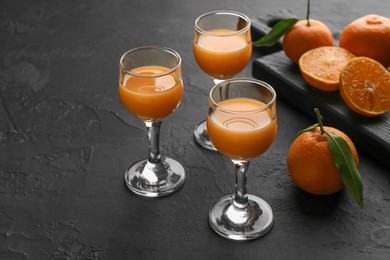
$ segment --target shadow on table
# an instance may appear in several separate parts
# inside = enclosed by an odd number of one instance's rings
[[[306,213],[318,215],[328,215],[332,213],[335,208],[337,208],[340,199],[343,195],[343,191],[330,195],[322,195],[320,196],[311,194],[302,190],[297,187],[294,193],[294,197],[298,205],[301,210]]]

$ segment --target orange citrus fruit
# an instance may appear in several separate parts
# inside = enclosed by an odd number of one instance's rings
[[[355,54],[357,56],[365,56],[376,60],[386,67],[390,66],[390,19],[385,17],[373,14],[369,14],[354,21],[345,27],[340,36],[339,46],[344,48]]]
[[[330,46],[326,46],[313,49],[303,54],[299,60],[299,67],[302,75],[306,82],[312,86],[321,90],[326,91],[334,91],[339,89],[340,72],[344,66],[348,63],[350,59],[354,58],[355,56],[347,50],[340,47]]]
[[[328,143],[328,137],[324,134],[322,135],[318,126],[310,131],[305,132],[298,136],[292,144],[288,152],[287,163],[289,173],[294,183],[303,190],[315,195],[327,195],[335,193],[343,189],[344,185],[340,177],[338,169],[333,161]],[[351,149],[356,165],[358,167],[359,160],[356,148],[350,138],[345,134],[336,128],[324,126],[325,131],[331,134],[339,136],[345,140]]]
[[[347,106],[357,113],[367,116],[376,116],[384,113],[390,111],[390,73],[378,62],[370,58],[364,57],[356,57],[358,58],[351,59],[341,72],[340,77],[340,94]]]
[[[285,53],[293,62],[298,63],[299,59],[301,55],[309,50],[322,46],[333,46],[333,36],[331,31],[325,24],[320,21],[312,19],[309,19],[310,23],[309,26],[306,18],[297,22],[289,31],[285,33],[282,43],[282,47]]]

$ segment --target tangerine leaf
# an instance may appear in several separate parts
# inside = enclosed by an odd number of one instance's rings
[[[298,132],[297,136],[298,134],[298,136],[304,133],[305,132],[306,132],[310,131],[319,126],[319,123],[316,123]]]
[[[363,186],[361,177],[358,171],[353,157],[352,152],[348,144],[342,137],[330,134],[326,132],[328,138],[328,142],[332,158],[335,164],[339,171],[340,177],[344,184],[347,189],[357,204],[362,208],[364,207],[363,196]]]
[[[264,46],[269,47],[274,45],[287,31],[291,29],[291,27],[295,25],[295,23],[299,21],[299,19],[295,18],[289,18],[287,19],[283,19],[281,20],[273,26],[270,32],[269,32],[258,40],[254,42],[253,43],[254,46],[258,47],[262,47]]]

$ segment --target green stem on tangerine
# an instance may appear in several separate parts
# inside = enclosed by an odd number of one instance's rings
[[[307,9],[307,13],[306,18],[307,22],[306,26],[311,26],[309,17],[310,15],[310,0],[308,0]]]
[[[314,110],[316,114],[318,122],[318,124],[320,128],[321,135],[324,135],[322,134],[326,133],[325,128],[324,130],[323,121],[322,123],[323,118],[321,114],[320,113],[318,108],[315,108]]]

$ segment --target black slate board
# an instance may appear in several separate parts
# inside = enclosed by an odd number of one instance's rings
[[[323,92],[312,87],[305,82],[300,73],[299,67],[287,58],[283,51],[279,51],[254,60],[252,75],[258,79],[263,80],[271,84],[275,89],[278,96],[286,100],[292,104],[303,113],[313,118],[313,124],[315,119],[314,108],[319,108],[324,118],[326,124],[337,128],[348,134],[358,148],[379,161],[390,170],[390,113],[373,118],[362,116],[349,109],[341,98],[338,92]]]

